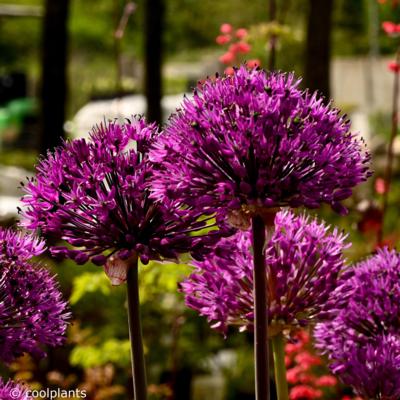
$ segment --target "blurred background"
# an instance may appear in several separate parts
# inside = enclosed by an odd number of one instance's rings
[[[37,157],[60,143],[62,138],[85,137],[93,125],[104,120],[146,113],[150,121],[164,122],[198,81],[245,61],[265,68],[293,71],[303,78],[303,86],[320,91],[353,120],[353,129],[364,137],[373,155],[374,178],[360,188],[347,203],[351,213],[345,218],[334,215],[327,207],[319,211],[320,216],[346,230],[353,245],[348,251],[349,259],[359,259],[384,243],[394,247],[400,239],[397,227],[400,192],[398,161],[400,142],[392,128],[393,116],[392,111],[394,72],[387,68],[398,46],[398,39],[389,37],[381,30],[381,22],[388,20],[398,22],[400,15],[396,2],[369,0],[200,0],[136,0],[0,0],[0,220],[2,225],[12,225],[18,218],[16,210],[20,198],[19,182],[32,175]],[[177,290],[178,284],[190,271],[190,266],[153,263],[141,269],[141,298],[151,399],[198,400],[245,400],[254,398],[252,376],[252,334],[234,332],[225,339],[210,329],[206,321],[184,306],[183,297]],[[40,361],[25,357],[0,374],[29,382],[32,388],[81,388],[87,390],[89,399],[131,399],[128,330],[126,318],[124,287],[112,288],[101,268],[93,266],[78,267],[71,262],[56,264],[54,260],[46,259],[47,264],[58,274],[65,295],[70,301],[74,318],[66,348],[51,350],[47,358]],[[314,380],[314,392],[297,391],[290,399],[350,399],[351,392],[332,381],[323,383],[320,377],[329,374],[316,357],[307,370]],[[392,134],[393,177],[388,194],[387,147]],[[296,353],[288,351],[288,365],[293,367],[298,363]],[[306,339],[301,351],[311,354]],[[292,388],[307,383],[292,379]]]

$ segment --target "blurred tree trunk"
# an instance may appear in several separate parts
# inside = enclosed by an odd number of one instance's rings
[[[69,10],[69,0],[45,0],[45,12],[43,24],[42,49],[41,105],[41,132],[39,140],[39,149],[41,153],[60,144],[64,134],[65,109],[67,94],[67,60],[68,30],[67,26]]]
[[[313,90],[318,90],[329,99],[330,95],[330,69],[331,47],[332,18],[333,10],[334,0],[309,0],[309,11],[307,27],[306,49],[305,60],[304,86]]]
[[[269,40],[269,50],[268,69],[271,71],[275,70],[276,64],[276,43],[277,39],[276,35],[271,35],[270,39]],[[274,23],[277,19],[277,7],[276,0],[269,0],[269,21]]]
[[[145,64],[144,68],[145,78],[145,92],[147,103],[147,118],[149,122],[153,122],[162,123],[162,117],[161,101],[162,95],[162,37],[164,13],[164,0],[148,0],[144,2],[145,8]]]

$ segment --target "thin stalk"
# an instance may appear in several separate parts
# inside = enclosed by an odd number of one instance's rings
[[[257,215],[252,218],[252,235],[254,258],[253,280],[254,280],[253,294],[254,298],[254,346],[255,368],[255,382],[256,400],[269,400],[270,396],[269,381],[269,367],[268,362],[269,358],[268,349],[268,323],[267,288],[267,281],[264,248],[266,236],[265,233],[265,225],[262,217]]]
[[[381,221],[381,225],[377,237],[378,244],[382,243],[384,230],[384,221],[388,206],[388,199],[392,178],[393,165],[394,155],[394,140],[398,133],[398,116],[400,80],[399,78],[400,74],[399,72],[394,72],[394,84],[393,88],[392,111],[392,117],[391,134],[388,147],[386,167],[385,169],[384,180],[386,187],[383,196],[382,214]],[[396,64],[399,65],[400,63],[400,48],[398,48],[396,54]]]
[[[277,400],[289,400],[288,391],[288,387],[286,375],[285,356],[284,346],[285,344],[284,338],[282,333],[280,333],[271,338],[272,343],[272,347],[274,362],[275,377],[275,381],[277,393]]]
[[[136,257],[129,266],[127,278],[128,310],[129,336],[130,336],[131,348],[132,374],[133,378],[134,398],[136,400],[147,400],[147,390],[146,373],[143,348],[142,333],[140,313],[139,291],[138,276],[138,262]]]

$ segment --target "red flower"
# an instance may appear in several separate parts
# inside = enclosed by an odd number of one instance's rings
[[[234,54],[238,53],[239,52],[239,48],[238,43],[234,43],[229,46],[229,52],[233,53]]]
[[[336,378],[334,376],[330,375],[323,375],[316,379],[315,385],[319,386],[332,387],[336,386],[338,382]]]
[[[300,367],[294,367],[287,370],[286,375],[288,383],[293,384],[299,382],[299,375],[301,374],[302,370]]]
[[[297,335],[298,339],[305,345],[309,343],[310,341],[310,337],[309,333],[303,330],[304,331],[299,331]]]
[[[382,23],[382,27],[386,34],[390,36],[396,35],[400,33],[400,24],[396,24],[393,22],[389,21],[385,21]]]
[[[226,64],[227,65],[232,63],[235,59],[235,54],[233,52],[229,51],[220,56],[219,60],[222,64]]]
[[[286,354],[291,354],[296,353],[299,349],[299,343],[287,343],[285,346],[285,350]]]
[[[255,68],[260,66],[261,65],[261,61],[257,59],[251,59],[247,61],[247,66],[250,68]]]
[[[246,29],[242,28],[241,28],[236,31],[236,37],[239,39],[244,39],[247,35],[248,33]]]
[[[399,73],[400,71],[400,64],[396,63],[398,62],[392,61],[390,62],[389,62],[388,66],[389,70],[395,73]]]
[[[293,387],[290,391],[290,395],[289,396],[290,400],[311,400],[319,398],[322,396],[322,391],[318,389],[315,389],[307,385],[301,385]]]
[[[288,367],[289,367],[289,366],[291,363],[291,358],[287,355],[285,355],[285,366]]]
[[[383,22],[382,23],[382,27],[386,34],[390,35],[397,32],[397,25],[394,23],[390,21],[385,21]]]
[[[322,361],[319,357],[315,356],[310,353],[306,351],[304,351],[296,355],[295,360],[302,368],[306,370],[313,366],[317,365],[321,365]]]
[[[305,372],[301,373],[299,377],[299,381],[303,384],[312,384],[316,377],[314,375],[307,373],[303,373]]]
[[[234,71],[233,67],[227,67],[224,71],[225,75],[229,75],[230,76],[234,74]]]
[[[382,194],[386,193],[388,188],[387,185],[386,181],[382,178],[378,177],[375,182],[375,190],[378,194]]]
[[[216,38],[216,43],[220,45],[223,45],[227,43],[231,40],[231,36],[227,34],[225,35],[218,35]]]
[[[251,46],[246,42],[241,42],[237,43],[237,51],[244,54],[248,53],[251,49]]]
[[[226,23],[222,24],[220,28],[220,32],[224,34],[228,34],[232,32],[232,26],[230,24]]]

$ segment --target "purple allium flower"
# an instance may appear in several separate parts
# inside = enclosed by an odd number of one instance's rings
[[[399,399],[400,393],[400,254],[393,250],[385,249],[379,249],[376,254],[357,264],[343,274],[336,289],[333,293],[330,301],[331,307],[329,319],[317,325],[314,333],[317,348],[328,356],[331,370],[338,375],[344,383],[352,385],[357,393],[369,399],[383,399],[390,400]]]
[[[0,400],[34,400],[28,393],[27,389],[23,386],[10,380],[6,383],[0,376]]]
[[[349,352],[342,356],[346,358],[346,362],[341,364],[336,367],[336,372],[344,383],[353,387],[356,393],[360,396],[366,399],[387,400],[398,400],[400,397],[400,341],[398,335],[379,335],[362,346],[354,346],[349,349]]]
[[[63,301],[62,296],[55,278],[42,266],[29,262],[28,248],[32,248],[32,256],[37,254],[43,247],[43,243],[31,236],[6,230],[0,230],[0,240],[2,244],[0,254],[0,359],[7,363],[12,361],[26,352],[36,357],[41,357],[45,355],[43,345],[56,346],[63,343],[68,320],[70,315],[67,309],[67,304]],[[26,245],[24,251],[18,245]]]
[[[148,160],[148,148],[159,135],[156,125],[148,125],[141,119],[125,124],[111,123],[96,127],[91,134],[91,141],[79,140],[65,143],[53,153],[49,153],[37,166],[36,178],[27,183],[25,190],[27,194],[23,199],[27,208],[24,212],[25,221],[24,225],[30,229],[41,229],[45,235],[64,240],[75,248],[55,247],[51,248],[52,254],[74,259],[77,264],[84,264],[89,260],[98,265],[104,265],[108,258],[126,260],[135,253],[139,255],[142,262],[146,263],[151,259],[176,258],[179,253],[190,252],[197,254],[209,243],[213,243],[221,233],[215,229],[199,234],[200,230],[213,225],[211,216],[200,220],[201,214],[190,207],[183,209],[179,203],[166,200],[159,203],[149,197],[149,183],[152,176],[152,168]]]
[[[0,257],[14,260],[28,260],[43,253],[45,249],[45,242],[32,234],[22,232],[9,229],[0,229],[0,242],[1,246],[0,253]]]
[[[251,213],[265,207],[304,206],[311,208],[319,207],[321,203],[327,203],[340,213],[347,210],[339,203],[351,195],[352,188],[371,175],[368,166],[370,157],[359,139],[349,131],[350,123],[316,94],[301,91],[293,74],[269,73],[259,69],[249,69],[243,66],[232,75],[208,79],[195,91],[192,99],[185,98],[181,108],[170,120],[164,136],[156,142],[150,154],[151,160],[159,166],[153,189],[155,198],[179,199],[188,205],[202,208],[219,207],[244,210]]]
[[[283,329],[306,325],[319,317],[331,292],[336,286],[336,280],[344,262],[342,251],[346,246],[343,241],[345,237],[336,231],[329,233],[325,225],[304,216],[295,216],[292,212],[284,211],[277,214],[275,220],[275,230],[266,246],[265,257],[268,272],[269,320],[270,334],[278,333]],[[184,293],[186,304],[207,318],[213,327],[226,333],[228,325],[238,325],[242,328],[253,328],[253,285],[251,240],[249,232],[239,232],[234,236],[222,240],[216,244],[213,252],[203,261],[194,263],[196,270],[181,285],[181,289]]]

